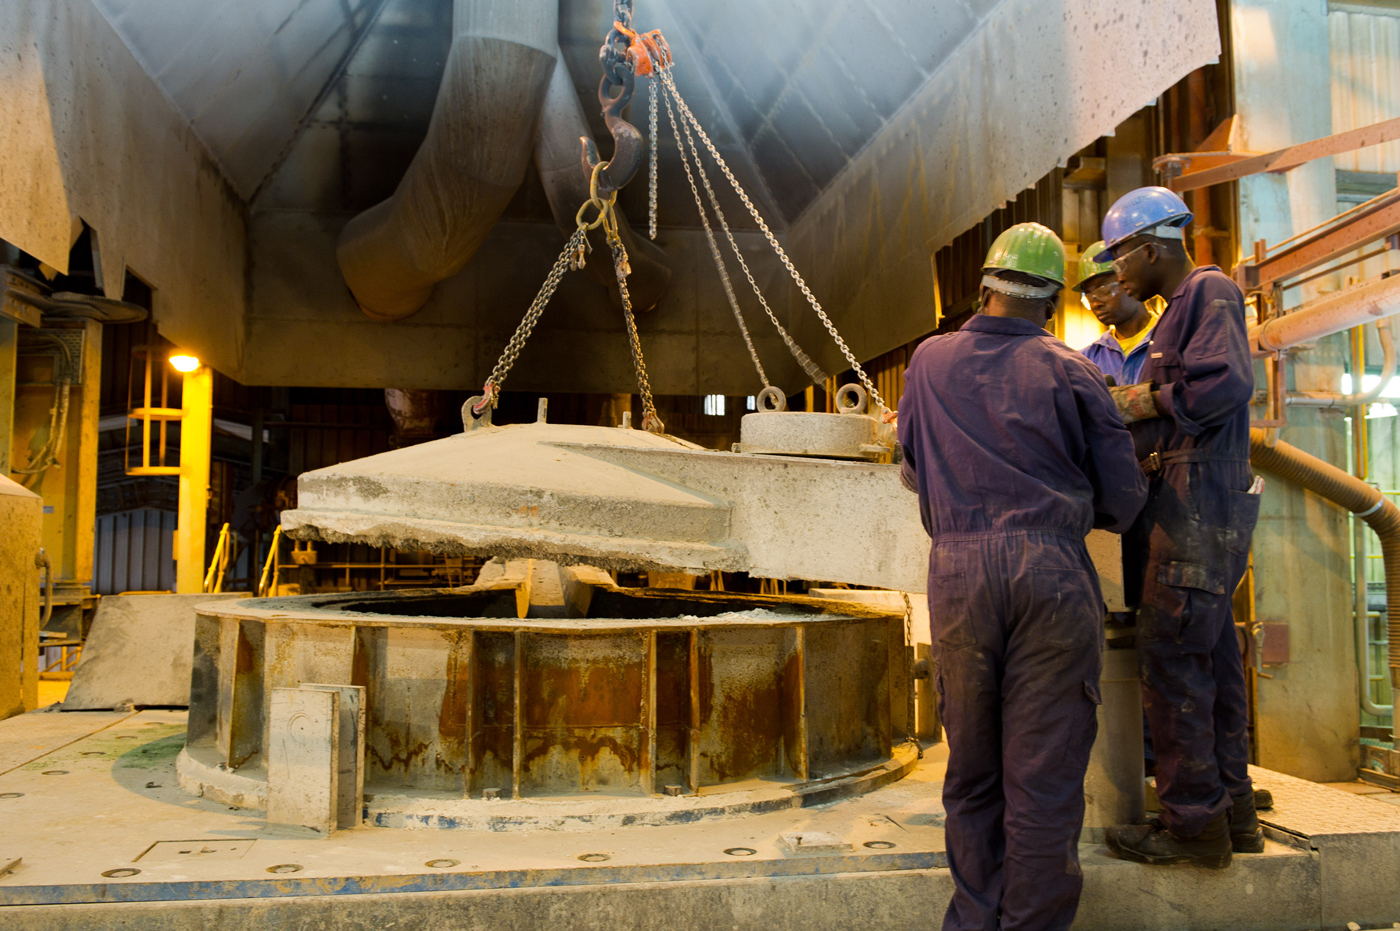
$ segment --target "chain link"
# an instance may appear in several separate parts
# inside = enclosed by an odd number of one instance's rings
[[[906,645],[907,675],[907,741],[912,742],[918,747],[916,716],[916,650],[912,632],[913,607],[909,594],[902,591],[905,608],[904,614]],[[923,752],[921,746],[918,750],[918,757],[922,760]]]
[[[574,231],[514,334],[507,344],[487,381],[483,395],[483,402],[488,401],[493,405],[499,397],[500,387],[532,332],[563,276],[569,269],[582,267],[582,256],[587,246],[586,230],[581,227]]]
[[[657,235],[658,176],[657,171],[658,125],[658,94],[661,90],[658,78],[654,75],[648,80],[649,118],[649,238],[654,241]]]
[[[705,235],[726,296],[758,375],[765,389],[771,386],[745,322],[719,247],[715,238],[693,174],[690,161],[691,155],[681,137],[681,122],[676,119],[670,97],[665,98],[667,115],[681,155],[683,167],[691,188]],[[704,178],[697,151],[695,155],[696,167]],[[719,223],[724,224],[723,215],[719,214]]]
[[[643,406],[642,428],[650,432],[664,433],[664,424],[657,412],[643,356],[638,332],[626,280],[630,267],[625,248],[619,238],[610,234],[609,241],[612,250],[622,304],[624,312],[629,344]]]
[[[827,374],[806,354],[782,325],[766,300],[749,267],[726,219],[704,168],[688,123],[681,121],[689,151],[676,132],[678,143],[689,178],[688,158],[693,156],[696,170],[700,177],[713,210],[735,257],[762,308],[778,332],[794,358],[814,382],[822,382],[828,378]],[[671,100],[668,94],[666,101],[668,117],[671,121],[674,133],[676,124],[671,108]],[[704,211],[697,191],[696,196],[697,208],[704,218]],[[692,178],[691,186],[694,193],[695,186]],[[727,280],[727,275],[722,270],[721,275]],[[720,259],[716,256],[717,265]]]
[[[883,412],[889,410],[874,384],[865,372],[808,286],[797,270],[699,122],[679,94],[668,67],[661,71],[661,78],[682,114],[693,127],[720,169],[727,179],[809,303],[864,386],[869,396]]]

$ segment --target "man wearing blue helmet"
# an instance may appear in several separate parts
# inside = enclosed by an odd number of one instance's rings
[[[1185,250],[1183,230],[1193,216],[1175,192],[1150,186],[1126,194],[1110,210],[1102,226],[1106,248],[1095,258],[1112,261],[1123,289],[1140,302],[1157,295],[1169,301],[1153,331],[1138,384],[1110,390],[1133,435],[1136,453],[1149,480],[1149,502],[1124,538],[1125,582],[1130,604],[1137,604],[1137,634],[1145,710],[1157,759],[1157,792],[1163,807],[1161,820],[1109,829],[1105,842],[1118,857],[1148,863],[1190,862],[1216,868],[1229,865],[1232,853],[1263,850],[1248,771],[1247,692],[1232,614],[1232,595],[1244,572],[1259,505],[1249,461],[1249,406],[1255,386],[1240,289],[1215,266],[1196,267]]]

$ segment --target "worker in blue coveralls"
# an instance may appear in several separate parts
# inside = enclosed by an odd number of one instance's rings
[[[1242,293],[1217,266],[1196,267],[1186,252],[1183,230],[1193,216],[1179,196],[1163,187],[1147,187],[1128,193],[1111,207],[1102,226],[1106,248],[1095,258],[1113,262],[1126,293],[1141,301],[1157,295],[1169,301],[1149,341],[1146,361],[1137,384],[1111,389],[1149,481],[1148,503],[1124,539],[1125,587],[1130,605],[1137,604],[1137,635],[1145,711],[1157,760],[1157,792],[1163,808],[1160,820],[1108,829],[1105,840],[1116,856],[1145,863],[1191,862],[1208,867],[1226,867],[1234,852],[1260,852],[1263,847],[1249,775],[1246,683],[1232,615],[1232,595],[1245,571],[1259,500],[1249,461],[1249,406],[1254,388]]]
[[[1078,270],[1079,280],[1072,290],[1080,293],[1082,302],[1107,330],[1101,337],[1083,349],[1083,354],[1099,368],[1116,385],[1128,385],[1136,383],[1147,355],[1147,345],[1163,302],[1157,297],[1145,303],[1130,296],[1119,283],[1112,262],[1097,262],[1097,255],[1106,248],[1101,240],[1089,247],[1081,257]]]
[[[1146,485],[1126,431],[1101,374],[1089,361],[1044,330],[1065,282],[1064,246],[1049,228],[1026,222],[999,236],[984,261],[980,310],[959,331],[925,340],[910,360],[898,420],[903,482],[918,494],[923,523],[932,539],[927,590],[934,644],[935,682],[950,752],[943,792],[948,860],[956,888],[943,922],[944,931],[1067,929],[1075,916],[1083,881],[1076,850],[1084,812],[1084,777],[1097,729],[1104,603],[1084,539],[1092,527],[1126,530],[1143,504]]]

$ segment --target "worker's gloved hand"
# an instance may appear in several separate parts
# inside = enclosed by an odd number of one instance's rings
[[[1125,424],[1161,416],[1153,397],[1153,386],[1149,381],[1138,384],[1109,388],[1109,392],[1115,403]]]

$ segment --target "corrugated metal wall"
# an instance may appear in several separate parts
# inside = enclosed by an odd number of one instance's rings
[[[175,582],[175,563],[173,557],[173,534],[176,527],[176,516],[174,512],[149,509],[142,509],[103,515],[97,517],[93,591],[103,595],[134,591],[160,591],[173,590]]]
[[[1334,5],[1328,15],[1332,76],[1332,132],[1342,132],[1400,116],[1400,11],[1361,12],[1357,7]],[[1400,172],[1400,140],[1334,157],[1336,168],[1346,171]]]

